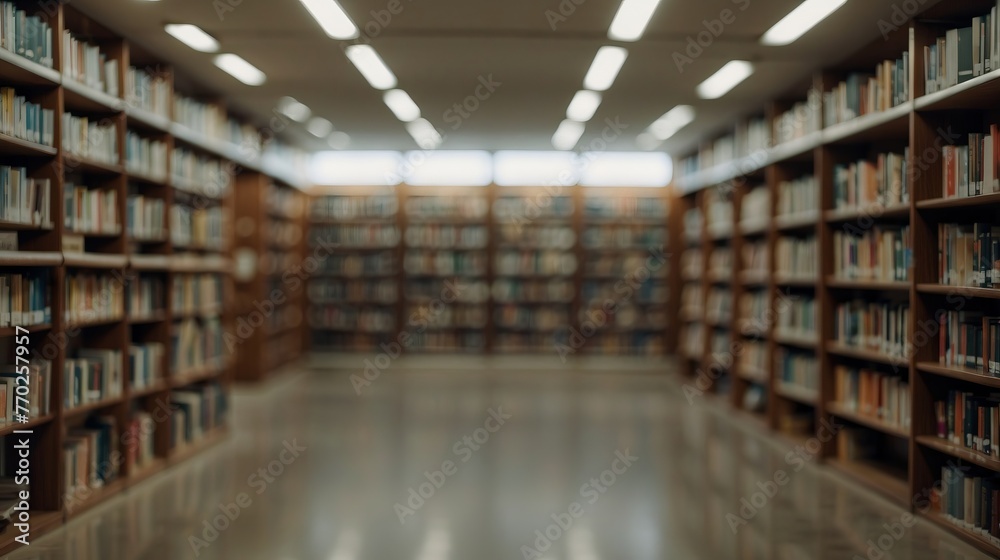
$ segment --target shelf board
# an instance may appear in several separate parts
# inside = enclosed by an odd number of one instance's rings
[[[127,264],[127,257],[123,255],[100,254],[94,253],[64,253],[65,264],[67,267],[86,268],[102,268],[106,269],[125,268]]]
[[[74,330],[86,328],[114,325],[124,321],[125,317],[119,316],[120,317],[109,318],[78,321],[68,320],[65,327],[66,330]]]
[[[170,262],[170,270],[177,272],[190,272],[194,273],[203,272],[218,272],[223,273],[228,272],[231,266],[230,260],[222,257],[198,257],[184,256],[182,257],[174,257]]]
[[[920,293],[944,295],[955,295],[965,297],[972,297],[990,299],[1000,299],[1000,289],[945,285],[941,284],[923,283],[917,285],[917,292]]]
[[[130,170],[126,167],[125,171],[128,176],[129,181],[141,182],[150,185],[166,187],[170,187],[169,173],[162,177],[155,177],[136,171]]]
[[[735,366],[736,374],[742,379],[756,384],[765,385],[768,383],[768,376],[765,371],[752,366],[748,366],[744,364]]]
[[[224,362],[173,374],[170,379],[170,383],[171,387],[176,388],[184,387],[198,382],[208,380],[219,376],[229,366]]]
[[[55,229],[54,223],[42,224],[30,224],[18,222],[0,220],[0,231],[51,231]]]
[[[864,218],[869,218],[873,220],[898,219],[909,217],[910,203],[901,203],[887,206],[881,205],[876,205],[864,207],[828,210],[824,212],[824,220],[828,223],[835,223],[848,222]]]
[[[773,335],[774,340],[779,344],[791,346],[807,349],[817,349],[819,342],[818,336],[802,336],[789,333],[783,333],[779,330],[776,330]]]
[[[5,134],[0,134],[0,153],[7,155],[48,157],[55,156],[58,152],[56,148],[39,143],[29,141]]]
[[[53,86],[61,83],[61,76],[58,71],[23,57],[9,50],[0,48],[0,72],[5,78],[5,82],[11,81],[13,86],[21,83],[33,85]]]
[[[909,491],[908,476],[906,472],[887,465],[872,461],[854,460],[844,460],[837,458],[828,458],[825,464],[850,477],[902,505],[909,506]]]
[[[128,257],[128,261],[129,267],[138,270],[161,271],[166,271],[170,269],[172,261],[170,256],[162,255],[145,255],[133,254]]]
[[[154,457],[148,464],[129,474],[127,478],[127,485],[130,487],[136,485],[157,474],[163,471],[167,468],[168,464],[167,460],[162,457]]]
[[[172,319],[175,320],[195,318],[214,317],[222,314],[223,310],[223,306],[219,303],[214,305],[206,306],[202,308],[182,310],[174,310],[172,313]]]
[[[813,288],[817,286],[819,282],[819,277],[801,277],[777,274],[774,277],[775,284],[780,287],[806,287]]]
[[[886,434],[905,439],[909,439],[911,436],[910,430],[895,425],[889,424],[880,419],[865,415],[852,411],[838,403],[830,402],[826,406],[826,412],[840,418],[881,432]]]
[[[75,418],[103,408],[105,408],[119,404],[124,401],[122,396],[118,396],[112,398],[104,399],[99,401],[78,406],[68,410],[64,410],[62,414],[65,419]]]
[[[61,526],[64,520],[64,513],[62,510],[56,511],[51,511],[29,510],[31,529],[31,542],[33,543],[36,539],[49,532]],[[15,540],[15,537],[22,534],[10,523],[0,535],[0,555],[5,555],[23,546]]]
[[[55,414],[49,414],[35,418],[30,418],[28,422],[23,423],[14,421],[9,422],[5,425],[0,425],[0,437],[9,435],[18,430],[27,430],[49,423],[55,418]]]
[[[0,251],[0,267],[55,267],[61,265],[64,261],[63,253],[59,252],[17,251]]]
[[[117,164],[110,164],[89,159],[85,157],[67,153],[63,160],[62,167],[63,173],[72,173],[76,172],[92,174],[107,175],[120,175],[124,173],[123,167]]]
[[[977,196],[965,197],[939,198],[919,201],[915,204],[918,210],[927,210],[946,209],[976,207],[986,205],[1000,204],[1000,193],[990,193]]]
[[[844,279],[831,276],[827,278],[826,285],[831,288],[838,289],[864,290],[887,291],[908,291],[910,287],[910,283],[905,281],[889,281],[867,280]]]
[[[917,370],[927,373],[959,380],[1000,389],[1000,378],[986,375],[978,370],[956,366],[947,366],[934,362],[919,362],[915,365]]]
[[[891,366],[898,366],[907,367],[907,358],[891,356],[880,351],[870,349],[853,347],[834,341],[827,341],[826,346],[827,352],[840,356],[879,363]]]
[[[734,235],[734,228],[730,227],[717,227],[715,228],[707,228],[708,236],[712,241],[719,242],[730,240]]]
[[[769,275],[765,272],[742,271],[739,275],[739,281],[743,286],[752,287],[766,287],[769,282]]]
[[[132,316],[128,316],[128,322],[133,325],[155,323],[165,321],[167,318],[165,311],[157,311],[152,313]]]
[[[974,532],[956,524],[951,522],[944,514],[929,509],[922,513],[926,518],[939,526],[963,539],[972,543],[975,547],[980,549],[995,557],[1000,557],[1000,547],[994,541],[978,532]]]
[[[789,400],[808,405],[815,406],[819,401],[818,391],[806,389],[792,384],[785,383],[776,379],[774,386],[776,394]]]
[[[26,331],[30,333],[38,332],[52,329],[52,323],[42,323],[28,326],[21,326],[21,332]],[[18,329],[15,327],[4,327],[0,329],[0,338],[7,337],[20,336]]]
[[[963,109],[971,107],[990,107],[1000,95],[1000,71],[993,71],[989,73],[975,77],[970,80],[934,93],[927,94],[914,100],[914,108],[919,111],[935,111],[957,109]]]
[[[914,437],[917,443],[934,450],[971,463],[976,465],[996,472],[1000,472],[1000,459],[972,449],[962,446],[956,445],[949,441],[936,436],[923,435]]]
[[[129,397],[132,398],[140,398],[166,390],[170,387],[164,380],[160,379],[155,381],[152,385],[139,389],[130,388]]]
[[[171,122],[168,117],[162,116],[125,102],[124,106],[127,122],[132,123],[138,123],[143,127],[165,133],[170,133]]]
[[[746,236],[757,236],[766,234],[769,231],[770,225],[769,221],[765,220],[764,221],[756,220],[757,221],[740,222],[738,229],[741,235]]]
[[[120,493],[125,487],[126,479],[119,474],[119,477],[107,484],[97,489],[91,489],[91,492],[86,499],[71,509],[67,508],[66,515],[66,520],[68,521],[80,515]]]
[[[909,129],[909,116],[912,106],[909,101],[886,110],[860,116],[845,122],[829,126],[823,130],[823,143],[828,144],[842,144],[847,143],[870,142],[892,138],[908,139]]]
[[[815,228],[820,219],[820,213],[817,211],[813,212],[807,212],[776,216],[774,220],[776,229],[780,231],[810,230]]]
[[[64,74],[62,78],[62,84],[65,96],[65,104],[68,112],[79,111],[113,113],[124,111],[124,100],[118,97],[113,96],[82,83]]]
[[[81,231],[73,230],[66,228],[63,233],[68,236],[74,236],[93,239],[112,239],[122,235],[122,230],[120,229],[112,232],[92,231]]]

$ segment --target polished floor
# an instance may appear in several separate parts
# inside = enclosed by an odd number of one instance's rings
[[[357,393],[348,370],[298,372],[262,389],[240,391],[235,401],[234,431],[228,440],[188,463],[161,474],[8,557],[14,560],[184,560],[507,560],[538,558],[549,560],[836,559],[988,559],[923,520],[887,540],[888,552],[869,553],[868,539],[878,540],[904,511],[809,463],[799,470],[785,459],[791,445],[763,437],[708,405],[688,403],[658,365],[597,361],[566,366],[536,360],[441,359],[408,362],[402,358]],[[319,359],[321,365],[354,366],[359,358]],[[780,470],[788,477],[780,487],[768,485]],[[743,498],[756,504],[740,515]]]

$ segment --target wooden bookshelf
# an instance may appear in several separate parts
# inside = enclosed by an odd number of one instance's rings
[[[912,496],[925,495],[943,476],[941,468],[950,462],[972,467],[974,476],[988,476],[999,471],[997,458],[938,437],[935,403],[949,399],[949,390],[986,395],[1000,388],[1000,379],[979,368],[946,364],[940,350],[940,312],[979,311],[990,317],[1000,315],[1000,289],[944,285],[939,275],[939,225],[948,224],[998,223],[1000,195],[989,191],[979,196],[944,198],[944,168],[942,145],[966,143],[969,133],[982,133],[1000,121],[994,102],[1000,82],[998,70],[934,93],[925,94],[924,51],[948,30],[969,25],[972,16],[987,14],[993,4],[976,2],[961,6],[933,2],[898,30],[815,74],[764,108],[771,134],[766,146],[746,151],[719,149],[738,144],[760,113],[751,114],[717,137],[703,139],[676,161],[678,201],[687,209],[698,208],[704,195],[723,184],[752,184],[762,174],[775,197],[782,182],[811,174],[819,185],[814,209],[783,214],[778,206],[770,223],[771,238],[816,236],[816,278],[775,268],[770,279],[774,297],[814,295],[817,305],[818,336],[790,336],[778,328],[765,335],[772,348],[771,395],[768,411],[772,428],[780,431],[789,415],[812,409],[812,426],[798,436],[815,435],[816,423],[832,417],[868,442],[856,447],[840,436],[823,445],[821,457],[832,468],[914,510],[994,556],[1000,555],[996,540],[952,523],[940,510],[916,508]],[[852,72],[868,72],[884,60],[900,60],[905,52],[909,62],[908,97],[893,100],[893,107],[840,122],[826,122],[834,97],[823,98]],[[909,412],[901,426],[857,413],[837,402],[835,373],[838,367],[869,369],[902,382]],[[910,315],[902,334],[906,349],[888,354],[872,343],[853,346],[837,339],[838,306],[852,301],[900,304]],[[868,274],[837,270],[837,237],[847,232],[890,231],[907,226],[907,245],[892,258],[902,258],[905,275]],[[910,154],[900,174],[906,181],[892,182],[876,203],[844,203],[837,173],[860,161],[877,162],[880,154]],[[791,389],[779,381],[777,353],[794,349],[816,356],[820,386],[814,393]],[[725,232],[705,228],[674,246],[677,251],[709,250]],[[681,337],[681,374],[689,375],[710,357],[708,343],[700,356]],[[705,322],[696,305],[682,309],[685,330]],[[678,283],[710,283],[706,268],[702,278],[685,269]],[[736,226],[736,239],[761,229]],[[797,120],[787,117],[798,106]],[[743,290],[755,285],[741,281]],[[849,450],[863,455],[844,456]]]
[[[52,320],[26,326],[33,360],[51,360],[51,392],[44,411],[26,422],[0,426],[0,436],[11,436],[14,429],[32,429],[31,540],[192,454],[225,432],[217,427],[183,447],[172,445],[171,425],[186,414],[173,405],[176,397],[190,394],[215,407],[213,422],[225,422],[225,399],[234,371],[221,335],[234,330],[229,256],[233,203],[231,183],[253,173],[298,189],[304,187],[297,173],[258,153],[240,149],[230,138],[210,137],[177,122],[173,98],[182,90],[204,92],[198,84],[179,73],[166,61],[104,26],[70,4],[41,5],[17,1],[17,7],[43,19],[52,28],[52,67],[0,49],[0,80],[41,109],[52,112],[52,143],[0,134],[0,150],[6,166],[25,167],[29,179],[49,182],[48,222],[32,223],[0,219],[0,233],[16,235],[18,251],[0,251],[0,273],[46,273],[47,304]],[[83,429],[94,429],[100,420],[112,438],[120,441],[125,460],[100,488],[88,488],[79,495],[66,486],[64,450]],[[63,373],[82,348],[114,352],[112,361],[121,360],[121,380],[105,397],[78,406],[68,407],[69,388],[63,386]],[[97,49],[118,67],[104,76],[104,89],[70,76],[63,55],[64,32]],[[109,280],[100,296],[123,310],[107,319],[84,314],[69,320],[68,282],[80,274]],[[221,296],[210,312],[194,317],[174,305],[174,281],[190,273],[216,277]],[[170,219],[175,203],[199,210],[217,208],[228,226],[209,228],[210,243],[199,246],[177,237],[185,228]],[[99,227],[81,222],[67,226],[64,187],[69,184],[107,196]],[[115,151],[93,146],[71,149],[61,118],[65,112],[98,123],[115,142]],[[177,368],[178,328],[189,321],[201,325],[200,341],[219,356],[210,367],[187,360]],[[173,173],[175,148],[179,146],[232,172],[219,175],[212,185]],[[129,355],[134,346],[150,351],[142,366],[150,380],[132,385],[131,376],[140,372]],[[0,555],[18,547],[14,527],[0,529]],[[14,327],[0,328],[0,344],[9,363],[15,336]],[[156,157],[141,161],[134,146],[156,146]],[[132,437],[140,417],[152,419],[141,439]],[[131,88],[132,68],[152,78]],[[138,196],[151,205],[130,221]],[[236,119],[242,130],[266,134],[247,121]],[[215,342],[204,328],[206,320],[216,321]],[[144,464],[137,463],[139,446],[152,454]],[[236,118],[220,104],[228,119]],[[155,84],[155,95],[146,85]]]

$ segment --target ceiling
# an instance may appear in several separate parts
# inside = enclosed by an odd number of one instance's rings
[[[339,0],[359,28],[376,34],[369,40],[428,119],[446,136],[440,149],[552,149],[550,140],[600,45],[615,44],[606,33],[620,2],[615,0]],[[698,120],[657,149],[676,153],[692,147],[700,138],[731,125],[738,116],[762,109],[765,101],[800,83],[816,68],[834,62],[879,38],[878,19],[889,17],[894,0],[852,0],[790,47],[761,47],[757,39],[801,0],[663,0],[640,42],[619,44],[629,49],[628,59],[576,149],[582,148],[601,135],[606,118],[628,125],[621,138],[608,147],[612,150],[636,150],[635,138],[654,120],[678,103],[695,105]],[[235,107],[265,122],[281,96],[292,95],[351,137],[350,149],[416,150],[418,146],[341,51],[348,43],[329,39],[297,0],[74,0],[72,5],[175,65],[176,70],[229,100]],[[210,55],[193,51],[164,33],[163,23],[194,23],[219,39],[223,50],[242,56],[267,74],[267,83],[259,87],[245,86],[213,66]],[[696,98],[695,86],[731,59],[753,60],[756,73],[722,99],[707,102]],[[671,56],[704,27],[702,21],[717,19],[725,8],[735,12],[735,21],[681,72]],[[491,77],[502,85],[460,124],[446,111],[474,93],[480,77]],[[326,149],[326,143],[293,126],[290,139],[309,149]],[[403,8],[385,26],[376,22],[371,12],[383,10],[395,1]],[[569,14],[552,29],[545,12],[561,13]]]

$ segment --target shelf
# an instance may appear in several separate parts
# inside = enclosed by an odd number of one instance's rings
[[[145,480],[163,471],[168,467],[168,463],[166,459],[161,457],[154,457],[148,464],[129,474],[127,478],[127,485],[130,487],[136,485]]]
[[[78,406],[71,409],[64,409],[62,414],[65,420],[85,415],[97,410],[117,405],[124,401],[122,396],[118,396],[99,401]]]
[[[955,85],[938,92],[928,94],[915,99],[914,104],[915,109],[919,111],[935,111],[957,109],[963,109],[971,107],[991,107],[1000,95],[1000,71],[993,71],[989,73],[975,77],[963,83]]]
[[[211,379],[221,375],[228,366],[228,363],[223,362],[200,368],[193,369],[183,372],[178,372],[171,375],[170,382],[171,387],[176,388],[184,387],[199,382]]]
[[[163,380],[156,380],[152,385],[140,389],[130,388],[129,398],[140,398],[167,390],[170,386]]]
[[[834,341],[827,341],[826,348],[829,353],[840,356],[879,363],[895,367],[901,367],[905,370],[908,366],[908,360],[904,357],[898,357],[889,355],[877,350],[853,347]]]
[[[58,85],[61,81],[61,76],[58,71],[18,55],[9,50],[0,48],[0,72],[5,78],[5,82],[9,80],[14,85],[21,83],[33,85],[50,86]]]
[[[24,330],[29,333],[33,333],[52,329],[52,323],[41,323],[43,324],[38,324],[20,327],[20,331],[15,327],[4,327],[0,328],[0,338],[17,336],[21,336]]]
[[[979,206],[1000,204],[1000,193],[991,193],[977,196],[965,197],[939,198],[919,201],[915,204],[918,210],[932,210],[962,208],[979,207]]]
[[[214,317],[222,314],[223,308],[222,304],[215,304],[196,309],[178,310],[174,310],[172,313],[172,319],[175,320],[191,318],[195,318]]]
[[[831,402],[826,404],[826,412],[833,415],[856,424],[864,426],[889,435],[905,439],[909,439],[911,435],[909,430],[895,425],[889,424],[880,419],[855,412],[837,403]]]
[[[56,267],[62,264],[64,260],[63,254],[59,252],[14,251],[0,251],[0,267]]]
[[[917,370],[927,373],[959,380],[1000,389],[1000,378],[986,375],[978,370],[956,366],[946,366],[933,362],[919,362],[915,365]]]
[[[744,286],[751,287],[767,287],[769,283],[769,275],[766,273],[747,271],[740,272],[739,279],[740,283]]]
[[[120,175],[124,173],[124,169],[120,165],[101,162],[89,159],[85,157],[69,153],[67,153],[64,158],[62,165],[62,170],[64,174],[77,173],[83,173],[103,175]]]
[[[962,446],[956,445],[942,438],[935,436],[924,435],[914,437],[917,443],[934,450],[971,463],[977,466],[985,468],[996,472],[1000,472],[1000,459],[990,455]]]
[[[776,274],[774,277],[775,284],[780,287],[794,287],[813,288],[817,286],[819,282],[819,277],[799,277]]]
[[[125,318],[121,316],[120,317],[97,319],[80,321],[68,320],[66,322],[65,330],[76,330],[86,328],[106,326],[115,325],[122,322]]]
[[[831,276],[827,278],[826,283],[827,287],[835,289],[856,290],[893,291],[900,291],[905,292],[909,291],[910,283],[903,281],[888,281],[866,280],[844,279]]]
[[[107,484],[99,488],[91,490],[86,499],[81,501],[74,506],[67,504],[66,517],[67,521],[80,515],[120,493],[125,487],[126,479],[119,474],[119,477]]]
[[[734,229],[731,227],[727,227],[723,228],[710,228],[707,230],[709,239],[718,242],[730,240],[734,235]]]
[[[54,223],[42,224],[39,225],[0,220],[0,231],[51,231],[55,229]]]
[[[55,418],[55,414],[47,414],[47,415],[35,418],[30,418],[28,422],[23,423],[14,421],[10,422],[5,425],[0,425],[0,437],[9,435],[18,430],[28,430],[49,423]]]
[[[794,385],[785,383],[776,379],[774,385],[776,394],[787,399],[803,404],[814,406],[819,402],[819,398],[818,391],[804,388]]]
[[[164,255],[130,255],[128,259],[129,267],[137,270],[160,271],[166,271],[170,269],[172,264],[171,257]]]
[[[137,123],[142,127],[164,133],[170,133],[171,122],[168,117],[159,115],[145,110],[127,103],[125,103],[124,109],[129,127]]]
[[[33,542],[44,534],[61,526],[64,520],[64,513],[62,510],[56,511],[49,511],[29,510],[31,529],[30,531],[31,535],[29,542]],[[24,548],[14,538],[21,533],[12,525],[8,525],[3,534],[0,534],[0,555],[5,555],[19,548]]]
[[[777,330],[776,329],[773,336],[774,340],[779,344],[797,347],[807,349],[817,349],[819,342],[818,336],[801,336],[790,333],[783,333]]]
[[[5,155],[48,157],[55,156],[58,152],[56,148],[42,144],[29,141],[5,134],[0,133],[0,151]]]
[[[854,460],[844,460],[837,458],[831,458],[826,460],[825,464],[889,498],[901,505],[909,506],[909,494],[908,475],[905,470],[900,470],[893,467],[872,461]]]
[[[848,222],[863,219],[879,220],[896,219],[901,219],[909,217],[910,206],[908,202],[889,206],[877,205],[865,207],[837,209],[824,211],[824,220],[828,223],[835,223]]]
[[[737,375],[742,379],[756,384],[765,385],[768,383],[768,376],[766,372],[755,367],[744,365],[736,365],[735,368]]]
[[[1000,547],[994,541],[980,533],[967,529],[952,522],[942,513],[928,509],[927,511],[922,512],[925,517],[937,525],[958,536],[963,539],[970,541],[977,548],[986,552],[995,557],[1000,557]]]
[[[826,127],[823,132],[823,143],[828,144],[840,144],[877,141],[889,139],[897,139],[908,140],[909,132],[909,115],[912,107],[909,101],[886,110],[860,116],[845,122]]]
[[[807,212],[805,213],[800,213],[778,216],[774,219],[776,229],[780,232],[785,232],[803,230],[814,230],[817,224],[820,220],[820,212]]]
[[[154,177],[136,171],[130,170],[126,167],[125,172],[127,173],[129,182],[138,182],[150,185],[164,187],[170,187],[170,179],[168,174],[163,177]]]
[[[83,111],[87,112],[110,113],[120,112],[124,110],[124,100],[93,88],[63,74],[62,84],[65,96],[65,104],[67,112]]]
[[[206,272],[228,272],[231,266],[229,259],[214,256],[198,257],[182,256],[184,257],[174,257],[170,263],[170,270],[177,272],[189,272],[193,273]]]
[[[751,222],[740,222],[738,229],[741,235],[746,236],[755,236],[764,235],[768,233],[771,224],[767,221],[755,221]]]
[[[1000,299],[1000,289],[994,288],[984,288],[946,285],[940,284],[922,283],[917,285],[917,293],[944,295],[954,295],[964,297],[972,297],[988,299]]]
[[[112,255],[92,253],[64,253],[65,263],[66,267],[87,268],[99,268],[108,269],[125,268],[127,264],[127,257],[124,255]]]
[[[128,322],[133,325],[155,323],[165,321],[167,318],[165,311],[159,311],[155,313],[132,316],[127,317]]]

